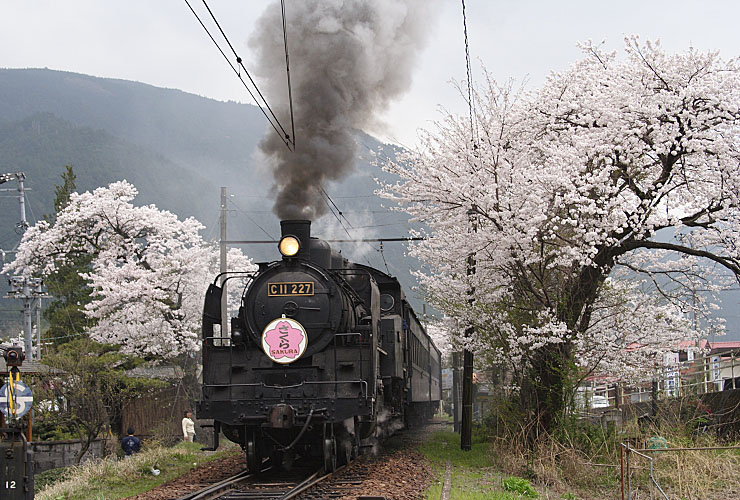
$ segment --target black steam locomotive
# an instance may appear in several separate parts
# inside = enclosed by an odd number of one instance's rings
[[[310,236],[310,221],[282,221],[281,261],[260,264],[243,294],[238,316],[231,319],[231,337],[220,336],[222,289],[214,284],[208,288],[203,315],[203,368],[202,397],[197,408],[197,418],[214,420],[217,448],[219,431],[245,449],[249,471],[259,472],[266,457],[287,465],[297,456],[323,457],[325,469],[332,470],[355,457],[369,441],[393,427],[409,426],[433,416],[441,399],[441,355],[411,308],[397,279],[376,269],[346,260],[325,241]]]

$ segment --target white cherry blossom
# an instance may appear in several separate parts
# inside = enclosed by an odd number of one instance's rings
[[[529,369],[536,380],[557,379],[565,364],[576,363],[586,372],[597,371],[629,375],[663,358],[656,353],[676,348],[677,341],[723,327],[709,322],[709,313],[716,303],[716,292],[740,276],[740,73],[737,60],[724,60],[716,53],[690,50],[682,54],[666,54],[658,44],[629,37],[622,58],[588,42],[582,45],[586,56],[563,73],[552,73],[540,90],[529,93],[488,80],[486,88],[476,93],[474,133],[468,116],[446,116],[436,130],[424,133],[422,146],[385,163],[384,168],[402,178],[397,184],[384,186],[380,192],[425,225],[427,239],[412,245],[410,253],[426,264],[418,275],[430,301],[445,314],[475,328],[475,338],[462,339],[463,344],[511,363],[514,369]]]
[[[158,209],[153,205],[135,207],[132,203],[137,194],[136,188],[125,180],[81,194],[73,193],[68,206],[59,212],[53,224],[43,221],[27,230],[19,247],[16,259],[2,271],[45,275],[54,272],[56,267],[77,253],[93,254],[92,271],[85,276],[93,290],[93,301],[85,306],[86,315],[98,321],[89,332],[91,338],[103,342],[121,344],[124,352],[146,356],[168,357],[199,350],[201,317],[205,290],[218,272],[218,248],[203,241],[199,233],[203,226],[192,217],[181,221],[172,213]],[[230,249],[228,259],[231,270],[251,272],[257,269],[238,249]],[[230,302],[238,299],[235,287],[230,294]]]

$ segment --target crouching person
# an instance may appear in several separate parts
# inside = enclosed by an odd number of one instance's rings
[[[127,431],[127,436],[123,438],[121,445],[124,452],[126,458],[130,458],[134,454],[138,453],[141,448],[141,442],[138,437],[134,436],[134,428],[130,427]]]

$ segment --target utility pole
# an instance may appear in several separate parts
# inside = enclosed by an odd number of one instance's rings
[[[472,428],[473,406],[473,353],[467,347],[463,352],[463,380],[461,436],[461,450],[468,451],[472,450]],[[467,258],[467,275],[471,276],[475,275],[476,267],[475,255],[472,251]],[[477,225],[475,217],[477,210],[477,206],[473,205],[468,213],[470,224],[471,222],[472,232],[477,232]],[[472,309],[474,302],[474,288],[472,284],[468,293],[469,297],[468,302]],[[465,338],[470,339],[474,333],[474,327],[472,324],[465,329]]]
[[[228,337],[228,306],[226,273],[227,269],[227,204],[227,187],[221,187],[221,202],[220,225],[220,261],[221,283],[222,292],[221,301],[221,337]]]
[[[452,390],[453,408],[453,429],[455,433],[460,432],[460,425],[462,414],[462,410],[461,405],[462,401],[460,383],[460,357],[461,353],[456,351],[452,353],[453,386]]]
[[[23,300],[24,332],[25,353],[29,361],[34,360],[33,339],[33,324],[32,317],[34,309],[36,313],[36,326],[38,333],[38,350],[37,358],[40,358],[40,330],[41,326],[40,317],[41,298],[49,296],[43,292],[43,281],[39,278],[28,278],[22,276],[9,279],[11,289],[5,298],[14,298]],[[20,212],[20,221],[16,226],[16,232],[21,236],[28,227],[25,209],[25,194],[27,190],[24,185],[25,176],[23,172],[0,174],[0,184],[13,180],[17,181],[17,188]]]
[[[36,357],[39,361],[42,356],[41,326],[41,309],[42,311],[41,302],[42,296],[49,296],[46,294],[38,295],[35,302],[36,320],[36,344],[37,348]],[[38,292],[42,292],[43,283],[39,283]]]
[[[41,358],[41,321],[40,317],[41,307],[41,299],[49,296],[43,290],[43,280],[40,278],[28,278],[21,276],[15,276],[9,279],[9,284],[11,288],[5,298],[11,298],[23,300],[24,330],[24,351],[26,354],[26,359],[30,361]],[[37,349],[34,355],[33,343],[34,331],[34,327],[32,319],[35,310],[36,322],[35,326],[37,342]]]

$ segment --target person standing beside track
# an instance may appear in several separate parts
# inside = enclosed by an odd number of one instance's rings
[[[192,419],[192,414],[191,410],[186,410],[184,418],[182,420],[182,428],[185,441],[190,442],[194,442],[195,432],[195,428],[194,423]]]

